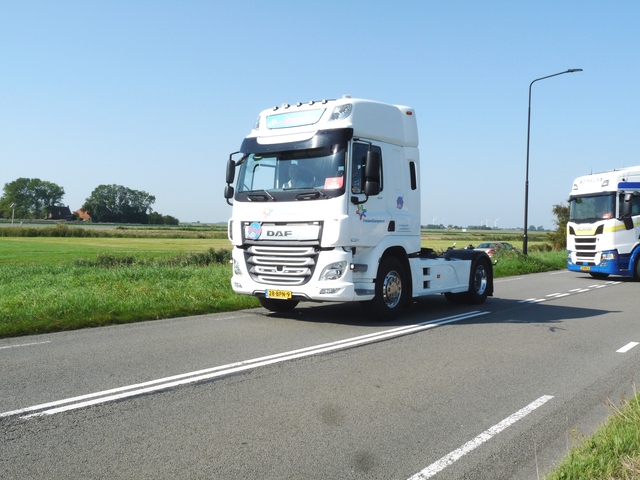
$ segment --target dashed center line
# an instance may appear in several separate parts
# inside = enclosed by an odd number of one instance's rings
[[[631,342],[629,343],[623,347],[617,350],[616,353],[625,353],[627,352],[636,346],[640,344],[639,342]]]
[[[569,296],[573,294],[583,293],[591,291],[595,289],[599,289],[614,285],[621,283],[618,281],[611,281],[604,284],[598,284],[592,285],[586,288],[577,288],[571,289],[567,292],[559,292],[548,294],[543,298],[532,298],[521,300],[517,303],[526,303],[533,304],[543,302],[548,299],[555,299],[564,297]]]
[[[520,410],[493,426],[459,448],[450,453],[409,478],[409,480],[425,480],[432,477],[465,455],[489,440],[493,437],[529,414],[553,398],[553,396],[548,395],[544,395]]]

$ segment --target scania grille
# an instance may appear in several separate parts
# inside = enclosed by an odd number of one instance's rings
[[[593,263],[595,258],[596,252],[596,237],[588,237],[574,237],[576,257],[577,262],[589,262]]]
[[[246,250],[245,257],[249,273],[254,281],[261,283],[288,286],[295,286],[304,284],[310,280],[315,268],[318,254],[315,247],[258,246],[254,245]]]

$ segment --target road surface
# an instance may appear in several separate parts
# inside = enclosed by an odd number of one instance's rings
[[[356,304],[324,305],[307,303],[288,314],[276,315],[260,309],[0,340],[0,478],[21,478],[393,479],[541,479],[572,445],[599,426],[623,397],[633,394],[633,383],[640,370],[640,328],[637,313],[638,284],[626,279],[595,280],[584,275],[562,271],[497,279],[494,296],[481,306],[451,305],[441,295],[416,302],[401,319],[389,324],[368,321]]]

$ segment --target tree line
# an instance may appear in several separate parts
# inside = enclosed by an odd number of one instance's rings
[[[80,210],[88,214],[93,222],[156,224],[178,225],[179,219],[153,211],[152,206],[157,198],[144,191],[135,190],[119,185],[113,184],[97,186],[85,201]],[[54,183],[35,178],[19,178],[4,185],[3,194],[0,198],[0,218],[37,219],[46,218],[52,211],[65,206],[62,202],[65,193],[64,188]],[[70,212],[74,219],[78,219],[77,212]]]

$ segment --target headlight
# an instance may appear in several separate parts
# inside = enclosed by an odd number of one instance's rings
[[[616,260],[617,256],[617,252],[615,251],[607,251],[602,253],[601,258],[603,260]]]
[[[241,276],[242,274],[242,273],[239,262],[237,260],[233,259],[233,271],[235,275],[237,275]]]
[[[337,280],[341,278],[344,274],[346,270],[347,265],[347,261],[338,261],[340,262],[335,262],[328,265],[324,268],[319,278],[320,281],[326,281]]]

